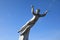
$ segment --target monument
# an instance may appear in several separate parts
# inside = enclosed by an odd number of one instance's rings
[[[33,15],[33,16],[26,24],[22,26],[22,28],[17,32],[20,33],[19,40],[28,40],[29,36],[29,34],[30,30],[40,17],[42,17],[46,16],[47,13],[47,9],[43,14],[40,14],[40,9],[37,9],[35,13],[34,10],[34,6],[33,5],[31,11]]]

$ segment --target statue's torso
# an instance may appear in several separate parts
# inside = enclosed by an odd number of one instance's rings
[[[30,29],[36,22],[39,18],[39,17],[34,15],[27,23],[23,26],[21,30],[21,34],[25,34],[23,33],[30,30]]]
[[[29,23],[30,25],[35,24],[35,23],[39,18],[39,17],[34,15],[33,18],[32,18],[28,21],[28,25]]]

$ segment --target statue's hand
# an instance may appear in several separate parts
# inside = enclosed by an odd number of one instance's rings
[[[33,7],[35,6],[31,5],[32,8],[35,8]]]
[[[43,13],[46,14],[47,14],[48,10],[47,10]]]
[[[40,14],[40,18],[41,17],[47,16],[46,15],[48,11],[47,10],[42,14]]]

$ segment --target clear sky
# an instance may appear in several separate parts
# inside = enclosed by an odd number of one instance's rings
[[[33,15],[32,16],[31,9],[31,5],[35,5],[34,6],[35,11],[38,7],[41,11],[40,13],[42,13],[47,9],[48,10],[48,14],[44,17],[40,18],[37,22],[33,27],[30,32],[29,39],[30,40],[60,40],[60,0],[0,0],[0,40],[18,40],[19,34],[20,33],[17,33],[20,28],[30,19],[31,19]]]

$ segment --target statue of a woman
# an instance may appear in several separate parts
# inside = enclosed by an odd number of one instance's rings
[[[20,35],[19,40],[28,40],[29,32],[32,27],[40,17],[44,17],[47,13],[47,9],[43,14],[40,14],[40,9],[37,9],[35,13],[34,11],[34,7],[32,5],[32,10],[31,11],[33,15],[33,17],[24,25],[23,26],[18,32],[20,32]]]

